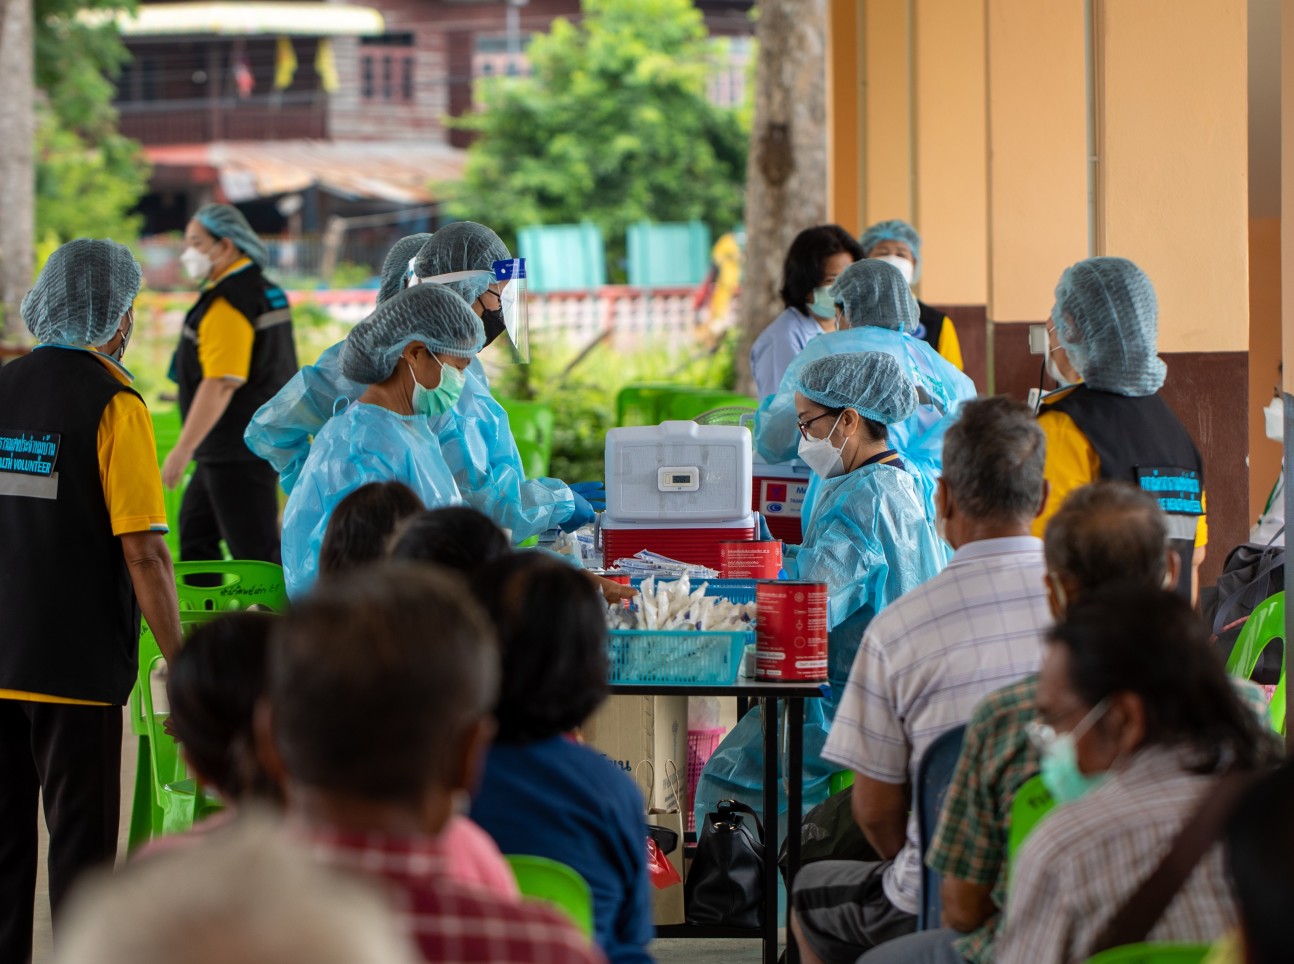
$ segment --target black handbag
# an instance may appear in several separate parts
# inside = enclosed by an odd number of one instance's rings
[[[1285,549],[1284,545],[1246,543],[1238,546],[1229,553],[1215,590],[1206,599],[1202,592],[1202,607],[1206,620],[1212,623],[1215,644],[1224,661],[1228,658],[1249,616],[1263,601],[1284,589]],[[1251,678],[1261,684],[1273,685],[1279,682],[1285,652],[1278,642],[1268,642]]]
[[[736,800],[719,801],[717,811],[706,815],[698,840],[696,852],[685,882],[685,919],[689,924],[758,927],[763,925],[765,857],[763,829],[754,810]]]

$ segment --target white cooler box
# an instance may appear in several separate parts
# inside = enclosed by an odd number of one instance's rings
[[[612,566],[616,560],[646,549],[678,560],[720,569],[719,542],[755,539],[757,524],[752,510],[752,447],[749,429],[739,426],[702,425],[691,421],[669,421],[660,425],[616,428],[607,433],[605,463],[607,506],[601,525],[605,565]]]

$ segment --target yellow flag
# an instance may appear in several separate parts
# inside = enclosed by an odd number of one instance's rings
[[[274,85],[274,90],[284,90],[291,86],[298,64],[293,45],[287,37],[282,37],[277,40]]]
[[[315,70],[320,79],[323,89],[330,94],[335,93],[340,89],[340,85],[332,43],[329,38],[320,38],[314,64]]]

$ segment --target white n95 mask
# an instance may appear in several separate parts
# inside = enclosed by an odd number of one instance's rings
[[[187,276],[193,281],[201,281],[207,278],[212,268],[212,262],[209,256],[191,247],[187,247],[180,255],[181,264]]]
[[[897,268],[902,274],[906,283],[911,285],[913,281],[915,270],[913,262],[900,255],[891,255],[878,256],[873,259],[891,264]]]
[[[844,474],[843,454],[843,444],[840,448],[832,444],[830,437],[841,419],[839,415],[826,437],[819,439],[811,437],[802,437],[799,443],[797,453],[799,458],[803,461],[824,481]]]

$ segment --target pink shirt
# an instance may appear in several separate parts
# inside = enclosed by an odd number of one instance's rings
[[[447,861],[447,874],[458,882],[482,888],[497,896],[517,903],[521,898],[511,869],[491,837],[468,817],[457,815],[451,817],[438,840]]]

